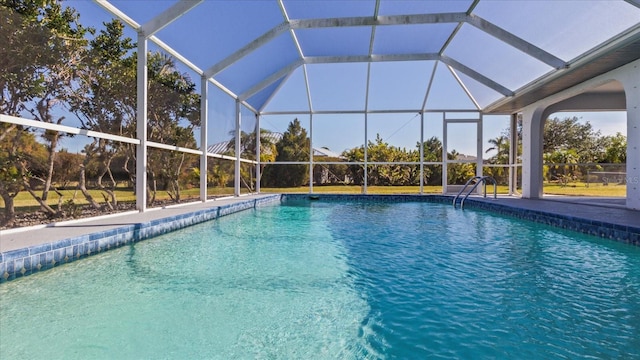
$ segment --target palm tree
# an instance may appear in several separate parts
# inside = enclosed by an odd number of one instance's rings
[[[502,135],[490,140],[489,138],[488,143],[492,145],[484,152],[487,153],[494,151],[498,152],[490,158],[490,163],[497,164],[504,164],[508,163],[510,145],[508,137],[504,135]]]
[[[484,152],[487,153],[494,151],[497,153],[487,160],[489,164],[508,164],[509,160],[510,144],[508,137],[504,135],[502,135],[490,140],[489,138],[488,142],[491,146]],[[501,183],[506,180],[506,167],[489,167],[487,170],[487,175],[493,176],[497,181]]]
[[[277,154],[276,143],[272,140],[274,140],[273,132],[265,129],[260,129],[260,162],[274,162]],[[249,133],[241,131],[240,136],[240,157],[251,160],[255,160],[257,141],[255,132]],[[253,191],[254,187],[255,168],[251,166],[248,172],[244,166],[241,169],[241,178],[243,179],[247,177],[250,179],[248,185],[245,180],[245,186]],[[227,154],[235,154],[235,130],[231,130],[229,133],[232,137],[227,146]],[[265,165],[266,164],[260,164],[260,174],[262,175]]]

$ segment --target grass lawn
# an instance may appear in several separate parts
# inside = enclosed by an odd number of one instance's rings
[[[599,184],[592,184],[588,187],[583,183],[571,183],[565,186],[554,183],[550,184],[546,183],[543,190],[545,194],[572,196],[591,196],[622,197],[626,196],[626,185],[615,185],[603,186]],[[370,186],[367,190],[367,194],[419,194],[420,186]],[[334,186],[314,186],[313,192],[318,194],[327,193],[360,194],[364,191],[361,186],[349,185],[336,185]],[[34,211],[39,208],[38,204],[29,193],[23,191],[15,197],[14,202],[17,211]],[[76,190],[61,190],[63,202],[72,199],[75,204],[83,205],[88,203],[80,191]],[[306,186],[291,188],[261,188],[261,192],[268,193],[308,193],[310,189]],[[119,189],[115,191],[118,202],[135,202],[135,195],[131,189]],[[233,195],[233,188],[226,188],[208,188],[208,196]],[[182,199],[197,199],[199,195],[199,189],[194,188],[182,190],[181,195]],[[424,194],[442,194],[442,186],[424,186]],[[103,192],[98,190],[89,190],[90,194],[100,203],[104,203]],[[47,201],[50,206],[57,206],[60,197],[53,191]],[[166,191],[159,191],[155,198],[159,200],[166,200],[171,199]],[[505,186],[498,186],[497,194],[507,194],[509,189]],[[494,189],[489,185],[486,192],[490,194]],[[0,198],[0,208],[4,208],[4,202]],[[242,189],[242,193],[247,193],[246,189]]]
[[[14,199],[14,205],[17,211],[26,211],[39,209],[39,203],[27,192],[22,190]],[[60,190],[62,197],[62,202],[73,200],[75,204],[82,205],[88,204],[88,202],[79,190]],[[128,202],[135,202],[136,198],[132,189],[115,189],[115,194],[118,201],[123,203]],[[208,188],[208,195],[212,196],[217,195],[233,195],[233,188]],[[181,199],[199,198],[199,188],[193,188],[191,189],[185,189],[181,191]],[[92,197],[99,203],[105,203],[103,195],[105,192],[98,190],[88,190]],[[47,204],[54,207],[58,204],[60,197],[56,192],[50,192]],[[158,191],[156,195],[156,199],[161,200],[168,200],[170,198],[166,191]],[[4,208],[4,202],[0,197],[0,208]],[[41,195],[41,192],[36,192],[36,194]]]
[[[543,189],[544,194],[562,195],[569,196],[590,196],[613,197],[626,197],[626,185],[621,185],[611,184],[607,186],[603,186],[602,184],[591,184],[588,188],[585,183],[579,182],[570,183],[565,186],[555,183],[550,184],[545,182]]]

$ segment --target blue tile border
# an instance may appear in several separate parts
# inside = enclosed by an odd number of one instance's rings
[[[420,202],[443,203],[452,203],[453,197],[446,195],[434,195],[404,194],[397,195],[357,194],[299,194],[282,194],[282,202],[293,201],[312,201],[317,200],[333,202],[347,201],[370,202],[387,202],[391,203],[404,202]]]
[[[247,200],[225,205],[215,206],[205,209],[155,220],[144,223],[138,223],[58,241],[0,253],[0,283],[8,281],[42,271],[89,256],[137,242],[203,222],[216,219],[223,216],[264,205],[280,203],[282,195],[274,194],[255,199]]]
[[[465,202],[465,208],[484,210],[499,214],[536,222],[560,228],[640,246],[640,227],[626,226],[581,218],[572,216],[537,210],[525,209],[498,203],[468,198]],[[334,194],[282,194],[283,202],[292,201],[311,201],[315,200],[328,201],[391,202],[424,202],[452,204],[453,196],[447,195],[374,195],[358,194],[354,195]]]
[[[590,235],[609,239],[640,246],[640,226],[627,226],[582,218],[573,216],[538,210],[524,209],[508,205],[477,200],[470,198],[465,201],[465,207],[485,210],[504,215],[515,217],[519,219],[528,220],[560,228],[574,231]]]
[[[340,202],[344,201],[397,203],[404,202],[423,202],[451,204],[453,197],[448,195],[426,195],[410,194],[406,195],[332,194],[275,194],[263,197],[205,209],[155,220],[144,223],[139,223],[58,241],[0,253],[0,283],[42,271],[89,256],[130,244],[206,221],[213,220],[226,215],[268,204],[320,200],[324,202]],[[640,246],[640,227],[619,225],[537,210],[525,209],[512,206],[469,198],[465,202],[466,208],[490,211],[502,215],[511,216],[519,219],[532,221],[587,234]]]

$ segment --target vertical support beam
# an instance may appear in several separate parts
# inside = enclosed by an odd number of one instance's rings
[[[260,193],[261,171],[261,130],[260,132],[261,127],[260,122],[261,118],[259,114],[256,114],[256,123],[255,130],[256,142],[255,140],[256,146],[256,159],[257,163],[255,167],[256,178],[255,191],[256,193]]]
[[[522,197],[535,199],[543,196],[543,145],[544,107],[530,107],[525,109],[522,114],[523,118],[523,151],[522,155],[523,159],[522,188]]]
[[[364,117],[364,156],[363,183],[363,187],[362,191],[365,195],[367,193],[368,181],[368,145],[368,114],[369,113],[365,112]]]
[[[143,33],[139,33],[137,44],[137,102],[136,125],[137,137],[140,142],[136,150],[136,208],[141,212],[145,212],[147,204],[147,95],[148,91],[147,80],[147,40]]]
[[[477,156],[476,165],[476,176],[483,176],[483,142],[482,144],[483,136],[483,114],[479,114],[480,117],[477,123],[477,128],[476,151],[476,158]]]
[[[630,209],[640,210],[640,61],[639,61],[625,69],[619,80],[623,83],[626,97],[627,115],[627,161],[626,172],[627,174],[626,207]]]
[[[447,136],[448,131],[447,130],[448,124],[446,120],[445,114],[443,111],[442,116],[443,131],[442,138],[442,193],[445,194],[448,192],[448,176],[447,171],[448,173],[447,154]]]
[[[203,153],[200,158],[200,200],[205,203],[207,199],[207,191],[208,159],[207,155],[208,139],[208,82],[207,78],[203,77],[201,79],[201,110],[200,108],[201,130],[200,138],[201,146],[201,150]]]
[[[517,129],[517,125],[518,113],[513,113],[510,118],[509,148],[509,166],[508,170],[509,184],[509,195],[511,196],[517,193],[517,156],[518,144]]]
[[[420,113],[420,146],[419,150],[420,154],[420,194],[422,195],[424,192],[424,113],[422,110]]]
[[[310,138],[309,147],[309,152],[310,156],[309,161],[309,193],[313,193],[313,189],[314,171],[313,173],[314,162],[313,155],[314,157],[313,136],[313,114],[310,114],[309,117],[310,121],[309,132],[309,140]]]
[[[241,175],[240,168],[241,164],[240,160],[241,144],[241,105],[240,100],[236,100],[236,113],[235,136],[235,164],[234,168],[235,172],[234,181],[234,196],[240,196],[240,191]]]

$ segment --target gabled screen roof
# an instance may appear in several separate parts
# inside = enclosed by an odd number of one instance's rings
[[[557,73],[569,72],[579,59],[615,50],[602,45],[614,43],[624,46],[640,44],[640,3],[634,0],[574,1],[492,1],[488,0],[446,1],[350,0],[338,1],[265,0],[225,1],[155,1],[123,0],[95,0],[99,5],[140,31],[154,31],[143,34],[170,54],[186,60],[195,72],[208,78],[258,112],[325,112],[402,110],[413,111],[452,109],[472,109],[484,111],[510,110],[508,101],[521,105],[535,100],[526,97],[531,89]],[[608,65],[619,66],[633,60],[626,57]]]

